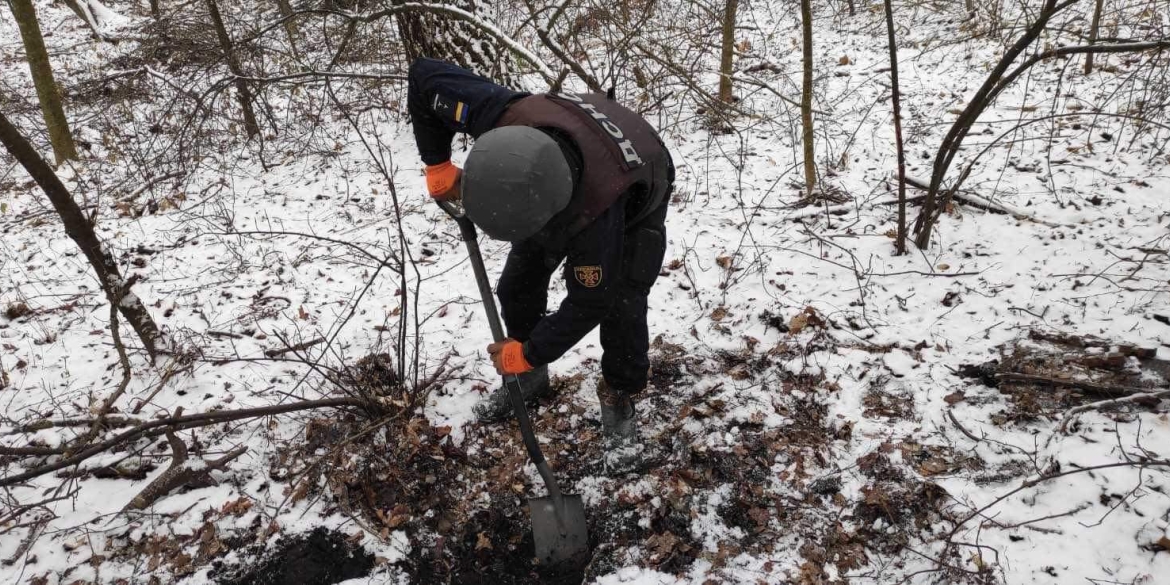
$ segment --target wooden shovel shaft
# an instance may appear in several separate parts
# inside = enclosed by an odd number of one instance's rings
[[[466,246],[494,340],[498,342],[505,338],[489,280],[478,244],[476,228],[473,223],[452,204],[436,200],[440,207],[457,222]],[[516,375],[505,376],[505,383],[514,412],[520,426],[521,432],[529,457],[537,468],[558,510],[558,517],[563,509],[563,497],[555,478],[543,455],[536,438],[522,395],[520,381]]]

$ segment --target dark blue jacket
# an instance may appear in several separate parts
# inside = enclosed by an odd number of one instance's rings
[[[623,276],[625,259],[632,251],[623,249],[626,243],[627,195],[623,197],[566,241],[556,239],[556,219],[536,236],[514,245],[508,268],[513,271],[525,271],[519,264],[544,263],[550,273],[561,258],[565,258],[565,279],[569,293],[556,312],[546,315],[528,331],[514,332],[510,323],[508,332],[525,342],[525,356],[532,365],[542,365],[558,359],[601,322],[614,302]],[[456,66],[424,57],[411,65],[408,81],[408,108],[418,149],[424,163],[431,165],[450,160],[452,139],[457,132],[477,137],[495,127],[501,116],[511,103],[531,94],[511,90]],[[575,172],[612,172],[608,169],[579,168],[581,157],[567,152],[567,157]],[[589,274],[597,274],[600,282],[592,282]],[[534,265],[529,267],[539,274],[540,269]],[[506,307],[510,299],[500,298]],[[663,153],[669,166],[669,153]],[[509,293],[501,289],[501,297]]]
[[[424,163],[430,166],[450,160],[452,140],[456,133],[466,133],[475,138],[492,129],[496,121],[510,102],[531,94],[511,90],[459,67],[433,59],[420,58],[411,65],[408,80],[408,107],[419,152]]]

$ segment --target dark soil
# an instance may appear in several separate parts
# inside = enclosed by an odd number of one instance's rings
[[[535,564],[533,539],[526,512],[509,516],[506,512],[522,512],[513,506],[501,506],[480,511],[469,518],[451,539],[441,537],[426,551],[412,559],[412,574],[419,583],[448,583],[464,585],[523,585],[537,583],[560,585],[576,584],[583,582],[583,569],[589,561],[588,557],[552,567],[542,567]]]
[[[410,553],[395,566],[415,582],[479,585],[576,584],[634,562],[626,551],[633,546],[642,552],[637,563],[670,574],[685,573],[704,552],[704,542],[692,529],[695,514],[709,505],[708,494],[724,485],[733,488],[717,511],[728,526],[741,529],[744,537],[721,543],[710,561],[719,567],[742,553],[765,554],[777,522],[784,522],[788,504],[767,489],[777,457],[797,462],[799,471],[791,480],[807,481],[807,468],[823,468],[829,443],[848,439],[848,428],[834,429],[827,424],[826,383],[822,377],[772,376],[778,364],[802,350],[796,345],[763,354],[724,351],[709,359],[689,355],[679,347],[656,339],[653,349],[654,376],[640,400],[648,428],[658,428],[657,442],[647,447],[672,455],[644,471],[641,477],[657,490],[619,495],[594,504],[587,514],[591,549],[586,557],[554,568],[537,564],[526,498],[545,493],[524,472],[527,461],[514,421],[492,426],[468,426],[463,444],[452,444],[449,427],[437,427],[409,405],[423,403],[397,383],[368,368],[353,381],[360,393],[385,397],[408,406],[376,432],[363,432],[366,422],[344,418],[316,419],[307,426],[304,440],[291,444],[272,467],[272,479],[283,482],[304,476],[291,499],[328,497],[338,511],[360,515],[384,533],[402,530],[410,541]],[[682,427],[692,418],[723,426],[724,400],[710,393],[682,405],[667,398],[679,383],[711,369],[739,380],[767,380],[785,400],[772,404],[777,413],[793,419],[791,426],[768,430],[756,419],[738,421],[737,443],[728,451],[690,448],[694,437],[683,436]],[[572,397],[582,377],[555,380],[567,388],[532,408],[533,424],[563,486],[573,486],[580,478],[602,476],[598,422]],[[850,551],[852,568],[866,563],[861,544],[849,533],[834,539],[831,552]],[[841,499],[838,483],[821,487],[825,500]],[[224,583],[249,585],[269,582],[236,580]],[[810,503],[792,502],[800,510]]]
[[[307,535],[281,539],[274,550],[259,563],[238,573],[226,576],[213,576],[220,585],[331,585],[350,579],[366,576],[374,565],[374,557],[361,548],[349,546],[343,535],[319,527]]]

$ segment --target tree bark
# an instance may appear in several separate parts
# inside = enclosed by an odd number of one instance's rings
[[[30,70],[56,161],[58,165],[67,160],[76,160],[78,156],[63,109],[61,98],[56,85],[45,45],[31,0],[10,0],[10,5],[20,30]]]
[[[421,57],[426,57],[448,61],[509,87],[518,88],[518,80],[514,77],[518,69],[516,61],[511,52],[503,48],[489,35],[470,23],[441,14],[412,10],[395,14],[407,64]],[[476,0],[461,0],[457,2],[443,2],[479,16]],[[392,0],[391,4],[395,6],[404,4],[411,0]]]
[[[93,269],[109,302],[115,306],[135,331],[152,360],[156,357],[163,340],[160,332],[143,303],[130,290],[133,283],[124,280],[114,259],[101,243],[89,222],[65,186],[46,162],[4,115],[0,112],[0,141],[42,189],[61,218],[67,235],[78,245]]]
[[[815,159],[813,115],[812,109],[813,93],[813,49],[811,0],[801,0],[801,10],[803,45],[803,70],[801,112],[801,116],[803,132],[802,136],[804,159],[804,168],[806,196],[811,197],[816,186],[817,181]]]
[[[295,20],[292,17],[294,13],[289,0],[277,0],[279,12],[285,20],[283,24],[294,56],[299,58],[297,43],[297,29]]]
[[[1102,14],[1104,0],[1096,0],[1089,34],[1089,44],[1095,43],[1098,38],[1100,22]],[[1087,53],[1084,68],[1084,74],[1089,75],[1092,73],[1094,64],[1094,53]]]
[[[160,2],[159,0],[150,0],[150,5],[151,13],[152,17],[156,20],[161,17]]]
[[[884,4],[887,28],[887,39],[891,73],[892,100],[897,158],[898,196],[898,216],[895,249],[896,255],[902,255],[906,253],[906,238],[907,234],[906,213],[906,185],[904,148],[901,119],[900,94],[896,40],[891,0],[884,0]]]
[[[720,64],[720,77],[718,93],[719,100],[725,103],[732,102],[732,73],[735,38],[735,26],[739,0],[726,0],[724,16],[722,27],[722,50]]]
[[[249,138],[257,136],[260,132],[253,108],[251,92],[246,82],[242,78],[244,74],[234,51],[232,41],[226,30],[215,0],[206,0],[206,4],[222,50],[230,71],[236,78],[235,83],[238,101],[243,113],[245,129]]]

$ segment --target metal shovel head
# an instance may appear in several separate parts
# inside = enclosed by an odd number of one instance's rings
[[[562,507],[559,511],[553,497],[532,498],[528,501],[533,529],[536,557],[542,566],[552,567],[579,561],[587,561],[589,553],[587,527],[583,501],[579,495],[562,495]]]

